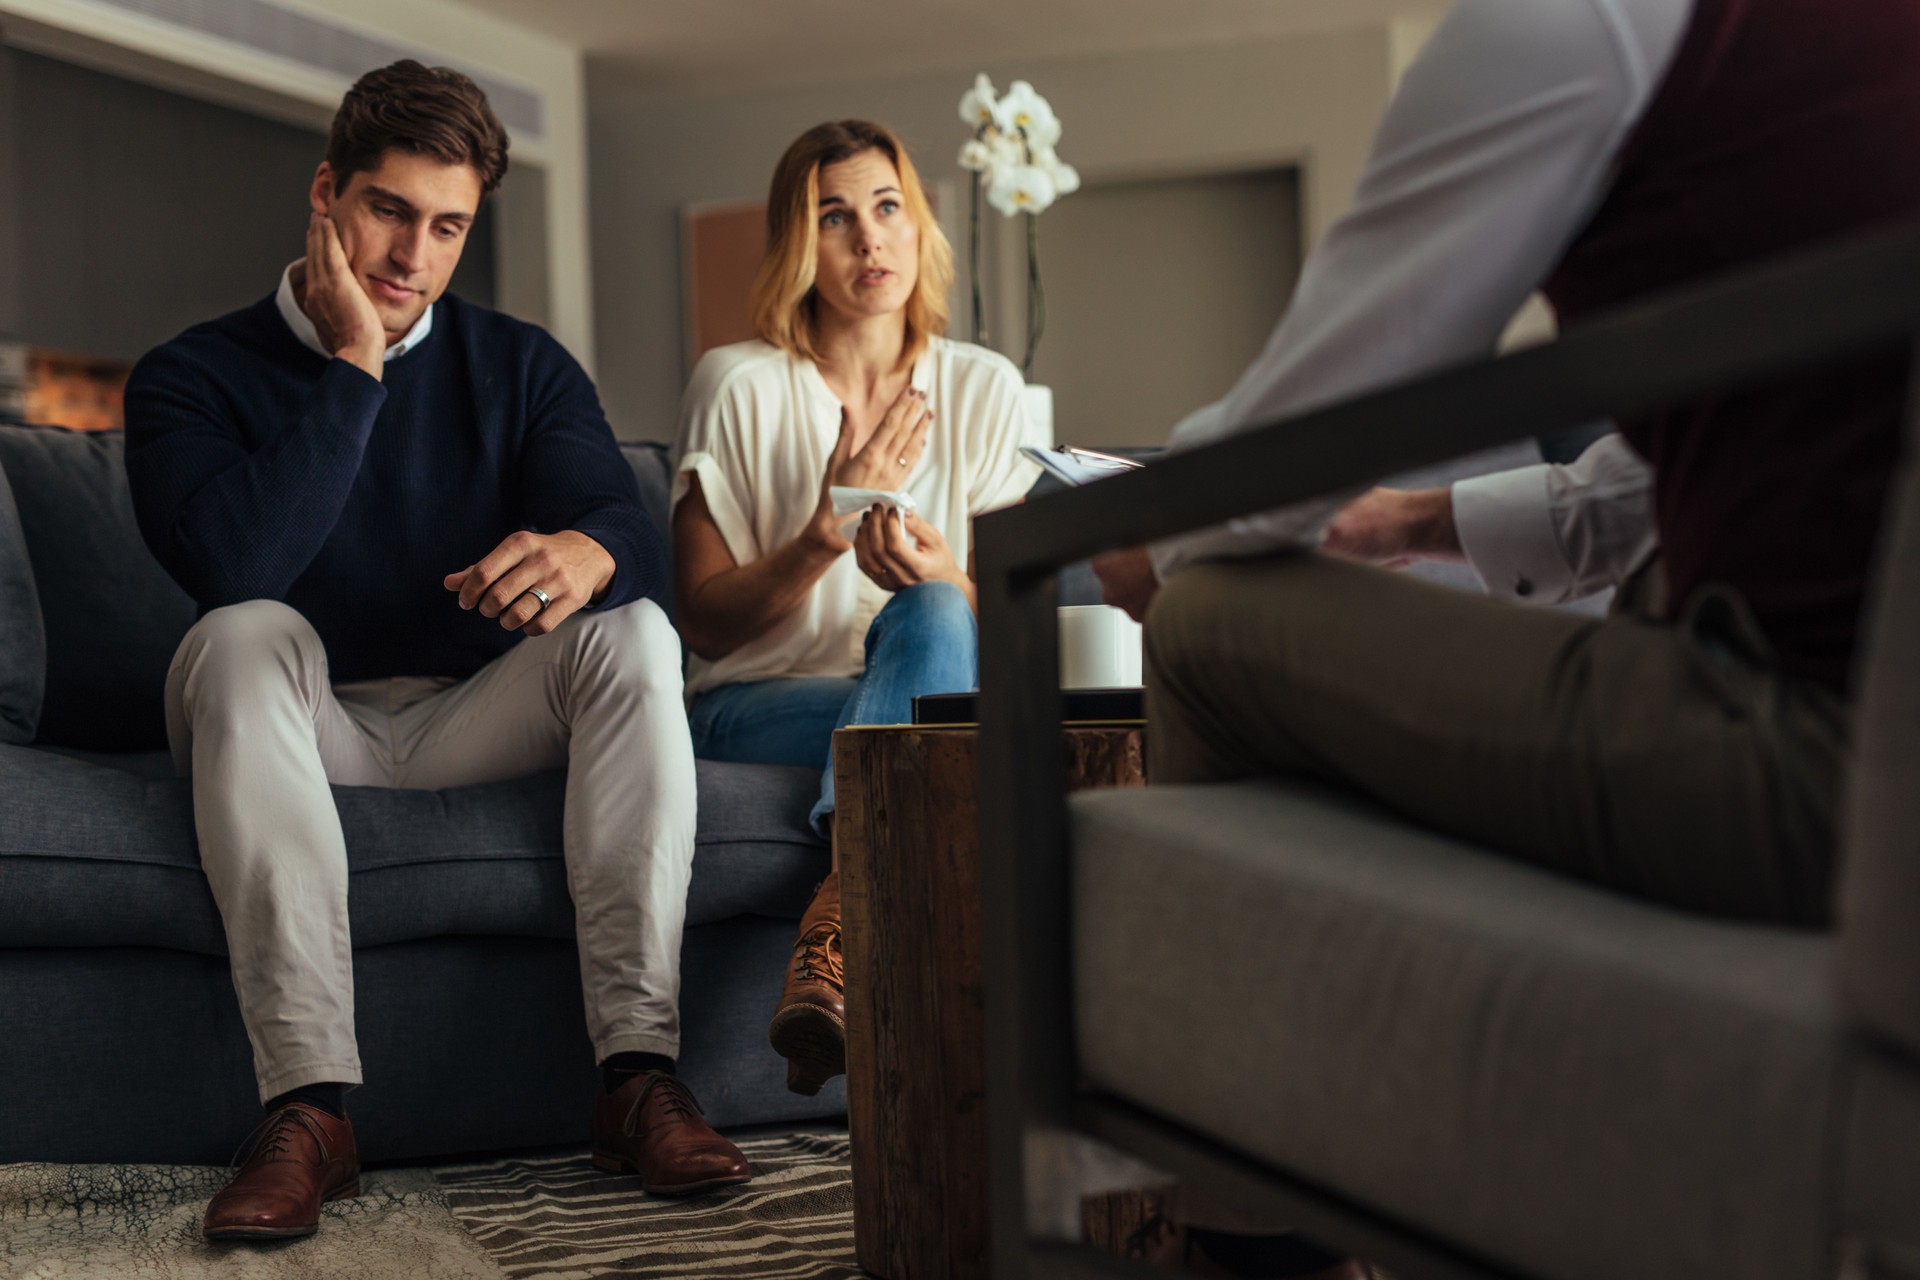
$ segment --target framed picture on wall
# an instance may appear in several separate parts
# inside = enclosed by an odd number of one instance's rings
[[[683,314],[683,352],[686,375],[690,375],[701,356],[710,349],[755,337],[749,306],[750,289],[766,246],[765,201],[694,204],[682,212],[681,247]]]

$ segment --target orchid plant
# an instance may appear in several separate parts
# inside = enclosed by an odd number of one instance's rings
[[[1013,81],[1004,96],[999,96],[988,77],[982,73],[960,101],[959,114],[975,132],[959,151],[958,163],[971,172],[970,263],[973,332],[976,341],[987,342],[981,297],[979,247],[982,199],[1008,218],[1024,214],[1027,220],[1028,318],[1023,374],[1029,374],[1045,323],[1045,300],[1040,278],[1036,218],[1059,198],[1078,189],[1081,180],[1073,167],[1060,160],[1055,149],[1063,129],[1049,103],[1026,81]]]

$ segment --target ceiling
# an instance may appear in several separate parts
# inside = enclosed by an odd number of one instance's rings
[[[750,84],[828,82],[848,76],[900,75],[927,68],[1226,42],[1373,23],[1395,16],[1431,16],[1445,10],[1448,0],[836,0],[831,5],[792,0],[456,0],[462,4],[581,48],[597,74],[613,73],[633,85],[703,85],[732,88]]]

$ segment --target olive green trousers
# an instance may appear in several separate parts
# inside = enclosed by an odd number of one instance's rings
[[[1627,604],[1604,619],[1553,609],[1525,608],[1309,552],[1201,565],[1176,576],[1159,592],[1146,627],[1149,777],[1155,784],[1216,782],[1279,775],[1315,780],[1360,794],[1416,822],[1492,851],[1643,898],[1728,918],[1815,925],[1829,920],[1838,797],[1847,755],[1847,707],[1832,691],[1775,672],[1759,629],[1741,599],[1723,590],[1700,591],[1672,623]]]

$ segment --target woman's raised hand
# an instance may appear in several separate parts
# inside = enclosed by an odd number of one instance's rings
[[[852,428],[843,410],[842,431],[834,456],[837,466],[830,463],[828,484],[888,490],[899,490],[923,451],[934,415],[927,405],[924,392],[909,386],[900,394],[866,442],[857,452],[851,452]]]
[[[828,462],[818,505],[808,530],[817,540],[844,552],[851,544],[840,534],[829,490],[834,486],[890,490],[900,490],[923,452],[934,417],[923,392],[909,385],[890,407],[865,444],[856,451],[853,446],[856,430],[844,408],[839,435]]]

